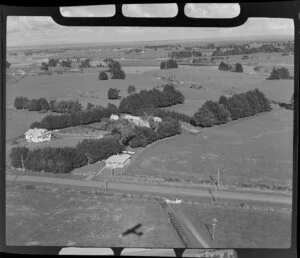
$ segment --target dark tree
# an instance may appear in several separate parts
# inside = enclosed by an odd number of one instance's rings
[[[106,72],[103,71],[99,73],[99,80],[108,80],[108,76]]]
[[[58,63],[59,65],[59,60],[57,59],[50,58],[52,59],[49,59],[48,63],[48,67],[56,67],[57,65]]]
[[[11,65],[6,59],[6,68],[9,68]]]
[[[191,123],[196,126],[205,127],[210,127],[215,124],[216,124],[216,119],[213,113],[206,107],[204,107],[202,106],[194,115],[192,118]]]
[[[126,77],[125,72],[123,70],[119,69],[111,69],[111,79],[125,79]]]
[[[108,91],[108,99],[119,99],[119,94],[120,90],[115,88],[110,88]]]
[[[136,92],[136,90],[135,86],[131,85],[129,87],[128,85],[127,92],[129,95]]]
[[[49,69],[48,68],[48,64],[44,62],[42,62],[40,70],[41,69],[43,71],[48,71]]]

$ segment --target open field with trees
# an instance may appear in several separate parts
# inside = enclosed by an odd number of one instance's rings
[[[192,135],[182,134],[171,139],[156,144],[151,148],[144,151],[134,162],[130,164],[127,173],[132,174],[138,174],[168,178],[176,178],[180,181],[195,181],[203,179],[211,181],[210,175],[216,179],[218,169],[220,169],[220,177],[222,184],[229,185],[240,185],[249,186],[261,185],[262,189],[272,189],[273,185],[281,186],[285,189],[291,190],[292,182],[293,144],[293,113],[291,110],[279,109],[266,113],[206,129],[200,134],[196,136]]]

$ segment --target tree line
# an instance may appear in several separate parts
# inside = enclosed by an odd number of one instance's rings
[[[183,50],[179,51],[172,51],[168,53],[168,56],[171,58],[179,59],[184,58],[189,58],[194,56],[195,57],[200,57],[202,56],[202,52],[194,50]]]
[[[221,96],[218,101],[208,101],[204,103],[194,115],[191,120],[191,124],[202,127],[210,127],[214,125],[223,124],[228,122],[231,120],[235,120],[240,118],[252,116],[258,113],[272,110],[269,102],[265,95],[257,89],[249,91],[245,93],[235,94],[231,97],[227,98],[225,96]]]
[[[84,140],[80,142],[74,147],[68,147],[58,148],[50,147],[31,149],[24,147],[13,147],[10,153],[11,165],[16,168],[23,168],[33,171],[42,171],[50,173],[67,173],[77,168],[105,159],[115,154],[122,152],[124,147],[119,141],[112,137],[108,137],[102,139]]]
[[[30,111],[50,111],[60,113],[65,113],[78,112],[82,110],[82,106],[79,102],[78,100],[61,100],[59,101],[55,100],[51,100],[48,102],[46,98],[29,99],[26,97],[19,96],[21,97],[16,97],[14,101],[14,107],[17,109],[26,109]]]

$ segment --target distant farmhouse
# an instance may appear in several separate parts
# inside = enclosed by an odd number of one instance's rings
[[[163,120],[159,117],[149,117],[145,119],[142,118],[138,116],[134,116],[129,114],[123,114],[119,117],[118,115],[114,115],[112,114],[110,118],[110,120],[118,120],[120,118],[127,120],[132,123],[133,123],[138,126],[146,127],[150,128],[150,126],[149,119],[152,118],[154,122],[158,123],[162,121]]]
[[[41,129],[35,128],[33,129],[29,129],[29,130],[25,132],[25,137],[28,143],[29,142],[34,142],[38,143],[39,142],[50,141],[51,139],[52,132],[45,129]]]

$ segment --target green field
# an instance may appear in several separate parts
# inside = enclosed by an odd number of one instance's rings
[[[291,243],[291,215],[287,213],[283,213],[276,211],[260,211],[235,208],[212,207],[207,205],[200,205],[184,204],[177,208],[182,210],[182,211],[192,223],[200,234],[214,247],[219,248],[289,248]],[[217,222],[215,230],[215,240],[212,244],[212,239],[210,234],[212,234],[212,219],[217,218]],[[206,229],[205,224],[209,225],[209,231]]]
[[[117,197],[108,197],[92,193],[86,194],[75,191],[60,190],[59,188],[49,188],[45,190],[36,190],[31,187],[19,187],[17,186],[11,187],[6,186],[6,241],[7,245],[48,246],[87,246],[108,247],[113,246],[136,247],[183,247],[181,242],[171,224],[168,220],[168,216],[157,202],[139,199],[129,199]],[[122,236],[123,232],[133,227],[139,223],[143,224],[138,231],[144,233],[141,236],[133,235]]]
[[[289,110],[280,109],[237,121],[224,125],[208,128],[196,136],[187,134],[181,134],[172,139],[157,143],[152,147],[147,149],[130,164],[127,173],[130,174],[138,174],[169,178],[178,178],[183,180],[202,179],[209,179],[209,176],[216,178],[218,169],[220,169],[220,179],[223,184],[236,184],[240,183],[253,184],[262,183],[280,185],[291,187],[292,182],[293,138],[293,112]]]

